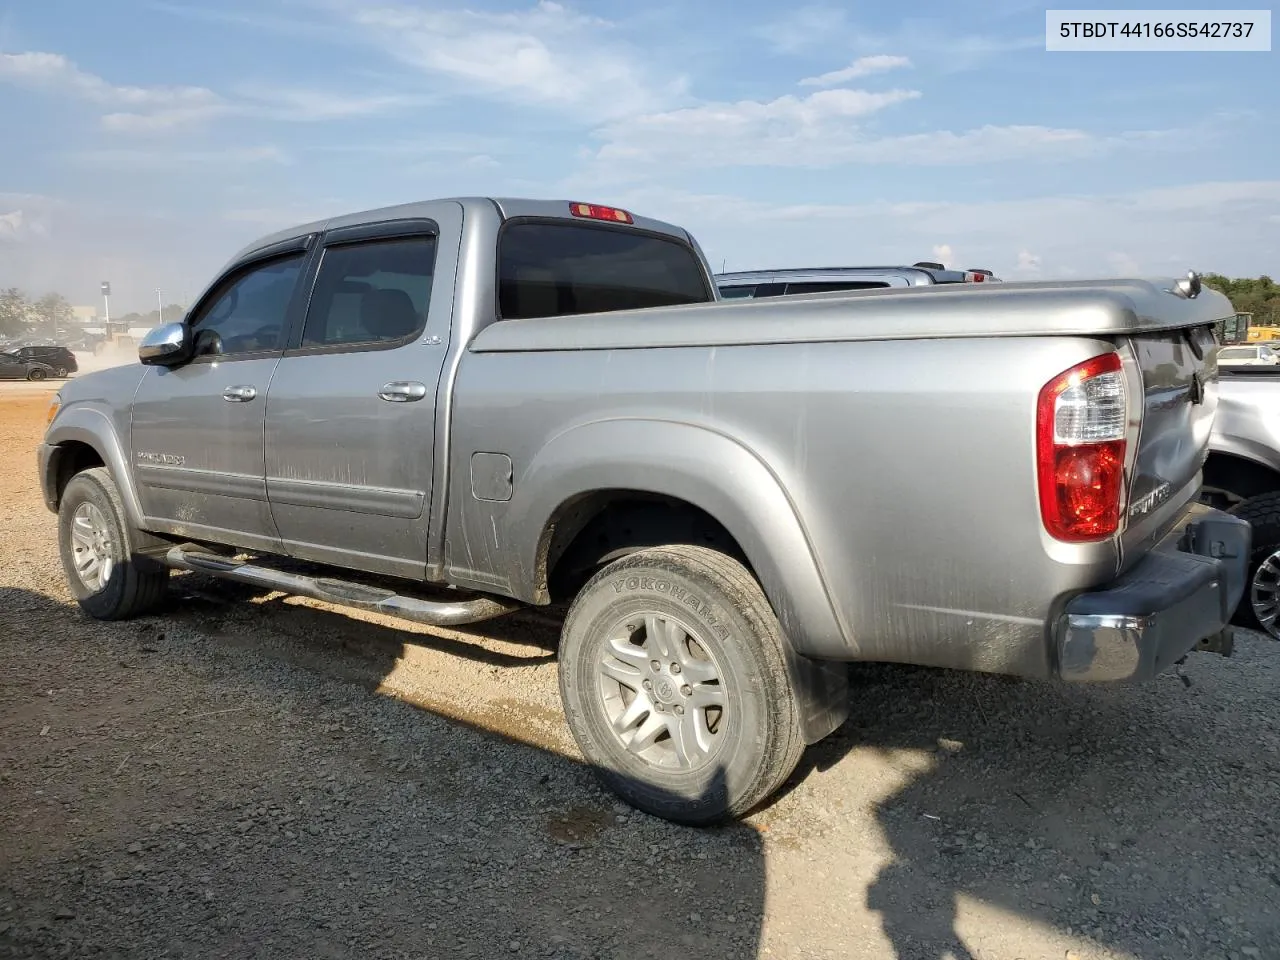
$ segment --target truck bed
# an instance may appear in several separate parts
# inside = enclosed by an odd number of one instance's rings
[[[1045,282],[854,291],[612,312],[606,320],[596,313],[501,322],[487,327],[471,342],[471,352],[515,352],[572,349],[629,349],[780,343],[1045,336],[1051,335],[1112,337],[1210,325],[1232,311],[1224,295],[1208,289],[1190,300],[1147,280],[1118,280],[1099,282]]]

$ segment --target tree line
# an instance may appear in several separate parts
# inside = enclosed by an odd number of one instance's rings
[[[1280,286],[1266,275],[1256,278],[1242,278],[1232,279],[1218,274],[1211,273],[1201,276],[1204,284],[1223,293],[1229,298],[1237,312],[1252,314],[1250,326],[1280,326]]]
[[[17,288],[12,288],[0,289],[0,336],[15,337],[31,332],[41,336],[52,336],[54,330],[65,330],[75,320],[72,305],[59,293],[48,293],[33,301]]]
[[[48,293],[38,298],[32,298],[16,287],[0,289],[0,337],[13,338],[25,336],[54,338],[78,331],[81,325],[77,322],[71,303],[59,293]],[[154,327],[162,321],[159,309],[146,313],[132,312],[112,317],[113,323],[133,327]],[[185,308],[177,304],[170,304],[164,307],[163,316],[165,320],[176,320],[184,314]]]

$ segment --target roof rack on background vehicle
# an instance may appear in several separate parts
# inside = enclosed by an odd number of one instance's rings
[[[721,297],[731,299],[772,297],[786,295],[967,283],[1000,282],[989,269],[952,270],[937,262],[920,261],[908,266],[854,266],[815,268],[767,269],[720,273],[714,277]]]

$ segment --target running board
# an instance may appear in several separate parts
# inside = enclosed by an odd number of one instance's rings
[[[302,575],[180,547],[171,547],[163,557],[163,562],[170,567],[349,607],[376,612],[422,624],[447,627],[474,623],[514,612],[522,608],[520,603],[487,597],[455,602],[430,601],[398,594],[388,590],[340,580]]]

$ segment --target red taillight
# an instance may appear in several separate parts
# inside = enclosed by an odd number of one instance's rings
[[[621,223],[630,224],[634,222],[632,217],[627,211],[602,205],[579,203],[570,203],[570,210],[573,216],[577,217]]]
[[[1100,541],[1116,533],[1120,525],[1128,422],[1126,389],[1119,354],[1108,353],[1078,364],[1054,378],[1040,391],[1037,408],[1037,450],[1039,497],[1043,523],[1047,531],[1057,539],[1070,542]]]
[[[986,274],[974,272],[967,272],[964,278],[966,282],[985,282],[987,278]]]

